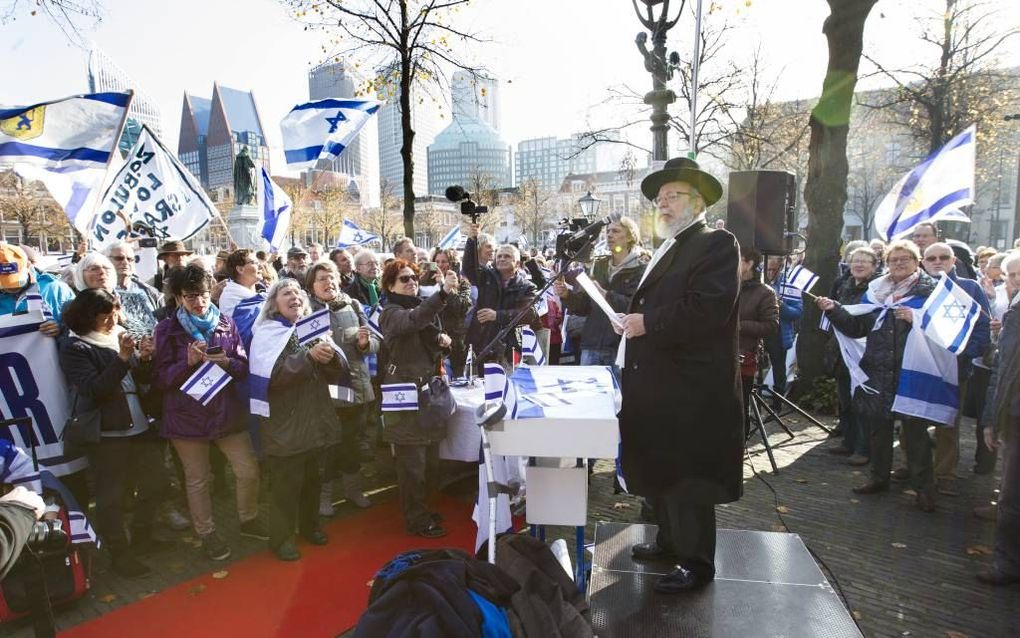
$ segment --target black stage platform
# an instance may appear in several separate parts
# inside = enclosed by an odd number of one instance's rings
[[[594,554],[589,596],[593,625],[598,638],[651,637],[706,637],[860,638],[862,634],[798,536],[794,534],[720,529],[717,536],[716,560],[717,574],[714,582],[694,594],[664,595],[653,592],[653,583],[673,568],[667,563],[641,563],[631,560],[630,549],[634,544],[654,541],[657,526],[619,523],[600,523],[596,528]]]

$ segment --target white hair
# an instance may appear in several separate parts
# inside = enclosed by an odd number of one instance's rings
[[[1009,267],[1015,263],[1020,262],[1020,250],[1012,250],[1005,254],[1005,256],[1002,260],[1000,267],[1004,272],[1008,273]]]
[[[116,271],[111,261],[104,254],[95,251],[85,254],[71,272],[75,290],[82,291],[88,288],[84,278],[84,272],[88,269],[95,265],[99,265],[108,270],[111,290],[116,280]]]
[[[130,242],[119,240],[107,246],[103,251],[103,254],[108,257],[112,257],[113,251],[117,249],[130,250],[132,255],[136,253],[134,246]]]
[[[278,280],[268,289],[266,301],[263,304],[258,319],[259,322],[274,319],[280,316],[276,303],[276,298],[279,292],[285,288],[295,288],[300,294],[304,301],[304,311],[301,316],[307,315],[310,311],[310,303],[307,294],[296,279],[286,277]]]

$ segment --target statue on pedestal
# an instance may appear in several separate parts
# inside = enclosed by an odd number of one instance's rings
[[[255,205],[256,201],[255,186],[255,165],[248,152],[248,148],[243,146],[235,159],[233,168],[234,198],[235,206]]]

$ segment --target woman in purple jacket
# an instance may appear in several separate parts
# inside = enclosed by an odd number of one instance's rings
[[[230,462],[236,481],[237,504],[241,534],[265,540],[269,536],[257,519],[258,467],[247,425],[247,410],[238,391],[239,382],[248,375],[247,355],[234,322],[211,303],[212,275],[197,263],[172,269],[168,274],[167,288],[178,308],[156,326],[154,384],[163,390],[163,416],[160,435],[171,440],[183,465],[188,503],[195,532],[200,537],[205,555],[212,560],[224,560],[230,556],[230,548],[216,532],[213,520],[210,492],[211,473],[209,459],[209,443],[215,443]]]

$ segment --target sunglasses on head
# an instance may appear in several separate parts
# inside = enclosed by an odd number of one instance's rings
[[[412,275],[399,275],[397,279],[398,279],[400,283],[406,284],[411,281],[418,282],[419,280],[418,275],[410,274]]]

